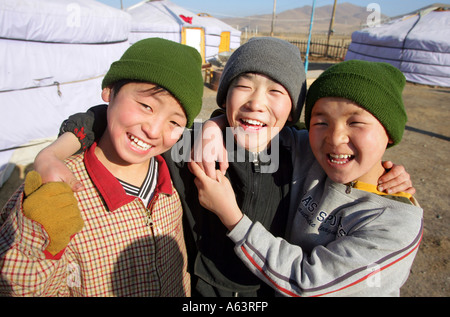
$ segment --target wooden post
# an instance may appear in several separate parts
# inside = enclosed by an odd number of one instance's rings
[[[332,15],[329,28],[327,42],[327,49],[325,54],[327,58],[328,52],[328,47],[332,31],[333,26],[334,24],[335,14],[337,2],[337,0],[334,0],[333,10],[332,11]]]
[[[274,33],[274,26],[275,20],[276,4],[276,0],[274,0],[273,11],[272,19],[271,32],[270,36],[273,37]]]

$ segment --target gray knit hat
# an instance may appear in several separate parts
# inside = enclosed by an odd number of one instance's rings
[[[233,79],[244,73],[259,73],[267,76],[285,87],[289,94],[292,101],[292,119],[291,124],[295,124],[298,120],[300,116],[306,95],[306,76],[304,67],[299,50],[296,46],[284,40],[268,37],[262,37],[251,39],[236,50],[227,62],[220,79],[216,100],[219,107],[224,107],[225,102],[229,86]]]

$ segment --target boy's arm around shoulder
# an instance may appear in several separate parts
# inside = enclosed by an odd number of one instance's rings
[[[107,105],[99,105],[90,108],[87,112],[72,115],[61,125],[58,139],[50,145],[42,150],[36,157],[34,163],[34,168],[41,176],[44,183],[55,181],[62,181],[70,185],[73,191],[79,191],[83,189],[82,185],[64,164],[63,160],[74,154],[80,150],[84,150],[92,145],[96,139],[100,138],[106,127],[106,113]]]
[[[83,151],[91,146],[94,142],[96,140],[100,138],[106,128],[107,122],[107,117],[106,113],[107,109],[107,105],[103,104],[104,105],[99,105],[89,108],[86,112],[82,112],[74,114],[64,121],[60,127],[59,136],[67,132],[73,133],[79,140],[81,148]]]
[[[83,187],[81,183],[68,168],[63,161],[76,152],[80,146],[76,136],[71,133],[66,132],[51,144],[39,152],[34,161],[34,168],[40,175],[43,183],[52,182],[59,182],[61,181],[66,183],[71,187],[73,191],[79,191],[83,189]]]

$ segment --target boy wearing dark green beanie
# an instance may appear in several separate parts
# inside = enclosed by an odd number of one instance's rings
[[[25,191],[20,190],[11,198],[1,215],[8,218],[1,227],[1,237],[12,237],[13,244],[2,238],[0,248],[2,261],[0,294],[23,296],[190,296],[190,276],[187,270],[187,254],[182,223],[182,207],[180,198],[172,183],[167,163],[161,155],[169,150],[180,138],[186,125],[190,126],[201,108],[203,88],[201,69],[201,56],[194,48],[167,40],[152,38],[140,41],[129,47],[120,59],[112,64],[102,83],[102,99],[109,104],[106,110],[107,120],[106,129],[99,139],[86,151],[68,158],[65,163],[82,184],[83,190],[73,194],[69,186],[61,182],[50,182],[43,185],[40,175],[33,171],[28,174],[25,181]],[[62,143],[73,134],[66,134],[54,144]]]
[[[387,147],[396,144],[401,139],[406,120],[402,97],[405,80],[401,72],[389,64],[357,61],[338,63],[324,72],[311,86],[306,99],[306,124],[309,129],[309,141],[307,132],[286,128],[283,138],[292,149],[294,169],[292,175],[289,213],[286,233],[283,239],[242,213],[234,197],[233,189],[227,179],[218,173],[217,181],[209,178],[193,163],[193,171],[198,177],[199,196],[201,203],[214,212],[230,230],[228,237],[234,242],[236,253],[251,271],[283,296],[399,296],[401,287],[406,280],[420,243],[423,231],[423,211],[412,196],[406,193],[388,195],[377,190],[377,179],[385,173],[381,158]]]

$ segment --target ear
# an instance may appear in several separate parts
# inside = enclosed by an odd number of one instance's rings
[[[392,144],[395,142],[390,138],[389,137],[388,144]]]
[[[111,88],[107,87],[102,90],[102,98],[104,102],[110,102],[111,92]]]

